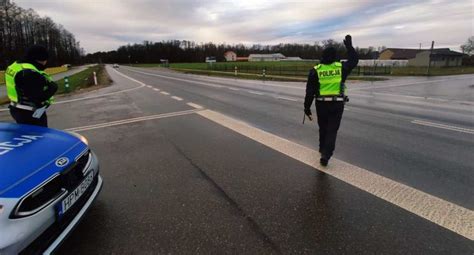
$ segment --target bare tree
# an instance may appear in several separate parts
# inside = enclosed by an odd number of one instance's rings
[[[40,17],[34,10],[30,9],[26,10],[9,1],[4,0],[0,0],[0,52],[1,56],[0,65],[0,69],[4,69],[9,64],[23,56],[26,49],[33,44],[41,44],[48,48],[51,57],[50,62],[51,65],[58,65],[66,63],[77,63],[81,61],[81,55],[82,51],[73,34],[69,32],[60,25],[57,25],[50,17]]]
[[[473,53],[474,53],[474,36],[470,36],[465,44],[461,45],[460,47],[462,51],[462,53],[470,55]]]

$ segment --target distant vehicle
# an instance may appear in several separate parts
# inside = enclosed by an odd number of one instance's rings
[[[0,254],[37,254],[44,253],[49,254],[55,250],[83,217],[100,192],[103,182],[99,172],[99,164],[96,155],[90,150],[86,139],[82,135],[47,128],[27,125],[20,125],[9,123],[0,123],[0,167]]]
[[[210,56],[212,57],[206,57],[206,58],[205,62],[208,63],[212,63],[210,64],[215,63],[216,63],[216,57]]]
[[[117,64],[113,64],[113,68],[119,68],[119,65]]]
[[[71,68],[71,64],[64,64],[63,67]]]

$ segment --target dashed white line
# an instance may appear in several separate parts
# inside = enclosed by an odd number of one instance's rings
[[[159,92],[164,95],[170,95],[170,93],[163,91]]]
[[[160,89],[155,88],[152,90],[156,91],[160,91]]]
[[[350,164],[336,159],[331,160],[329,167],[325,168],[319,167],[319,153],[314,150],[259,129],[237,120],[216,112],[207,110],[196,113],[206,118],[219,124],[286,155],[349,184],[410,212],[469,239],[474,241],[474,211],[468,209],[424,192]]]
[[[251,90],[247,90],[248,93],[258,95],[264,95],[264,93],[256,91]]]
[[[148,85],[147,86],[148,88],[152,88],[152,86]]]
[[[291,101],[294,101],[295,102],[299,100],[295,98],[280,96],[275,97],[278,99],[279,99]]]
[[[241,89],[230,87],[226,87],[230,90],[238,91]]]
[[[202,109],[205,108],[197,104],[195,104],[191,102],[187,103],[187,105],[197,109]]]
[[[181,98],[176,96],[172,96],[171,98],[177,100],[177,101],[181,101],[184,99]]]
[[[224,86],[211,84],[207,82],[204,82],[192,80],[173,77],[157,74],[145,72],[140,71],[129,68],[123,68],[130,71],[143,74],[153,76],[169,79],[181,81],[192,83],[199,84],[207,86],[220,88]],[[307,88],[303,87],[290,86],[284,85],[270,84],[266,84],[263,86],[280,87],[289,88],[293,89],[304,90]]]
[[[438,123],[436,123],[420,120],[412,120],[411,123],[420,125],[432,127],[454,131],[470,134],[474,134],[474,129],[464,128],[450,125]]]

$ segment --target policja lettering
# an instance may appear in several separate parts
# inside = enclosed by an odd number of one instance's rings
[[[14,141],[1,142],[0,145],[0,156],[12,151],[16,148],[18,148],[24,146],[24,145],[32,142],[39,139],[39,138],[43,138],[43,136],[27,135],[22,135],[22,136],[15,138],[11,139]]]
[[[341,74],[341,70],[339,69],[335,70],[328,70],[318,71],[318,75],[319,77],[336,76],[340,76]]]

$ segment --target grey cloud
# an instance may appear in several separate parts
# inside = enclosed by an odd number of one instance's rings
[[[362,1],[342,0],[329,2],[325,0],[299,1],[298,2],[277,0],[271,1],[240,0],[214,1],[155,1],[147,0],[129,1],[103,0],[69,1],[51,0],[45,1],[15,0],[21,7],[34,9],[41,15],[48,15],[75,35],[87,52],[116,49],[119,45],[138,42],[145,40],[156,41],[171,39],[180,39],[193,40],[197,42],[258,43],[297,42],[312,42],[329,38],[339,38],[349,31],[359,36],[359,46],[380,45],[384,44],[397,47],[416,46],[420,40],[428,41],[432,38],[451,44],[461,43],[472,34],[472,12],[472,4],[470,0],[462,0],[452,3],[446,0],[420,1],[385,1],[368,0]],[[449,19],[451,24],[455,24],[455,31],[439,21]],[[433,24],[438,25],[438,30],[432,28]],[[419,8],[418,13],[409,10]],[[405,25],[404,29],[394,29]]]

